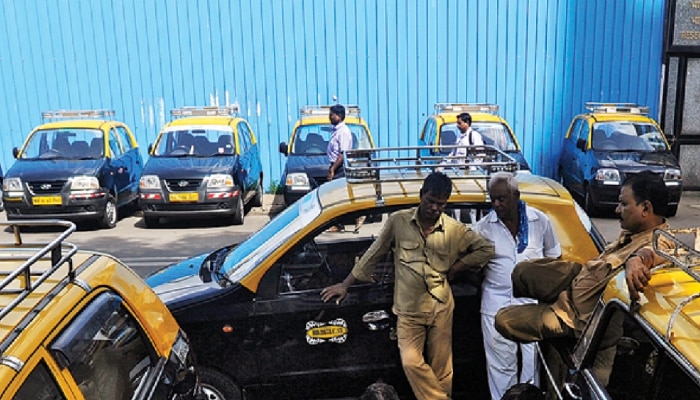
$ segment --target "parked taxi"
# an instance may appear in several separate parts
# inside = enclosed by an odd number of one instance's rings
[[[313,190],[272,219],[268,224],[239,244],[233,244],[164,268],[148,277],[147,281],[164,301],[188,335],[198,356],[204,390],[218,398],[279,399],[340,398],[355,397],[378,378],[393,385],[405,396],[412,396],[402,369],[396,341],[396,320],[391,311],[394,286],[393,256],[389,255],[376,267],[374,284],[359,282],[351,287],[345,300],[339,304],[321,302],[320,289],[344,279],[356,261],[371,245],[383,226],[380,222],[366,226],[358,234],[326,232],[330,226],[375,212],[387,213],[419,205],[419,191],[427,174],[441,166],[436,163],[425,165],[415,155],[418,147],[348,151],[345,161],[346,177],[331,181]],[[564,257],[581,262],[598,254],[604,242],[591,221],[561,185],[546,178],[519,171],[521,197],[530,205],[548,213],[560,241]],[[489,395],[480,326],[479,289],[466,277],[451,284],[456,301],[454,330],[455,398],[479,399]],[[447,209],[478,209],[481,215],[491,207],[486,187],[490,172],[502,170],[517,171],[517,162],[492,146],[478,149],[481,159],[479,165],[454,163],[442,170],[452,178],[454,186]]]
[[[306,106],[301,108],[300,117],[293,129],[288,144],[284,142],[280,143],[279,150],[287,159],[281,181],[285,203],[289,205],[302,197],[307,193],[327,181],[328,169],[330,162],[327,156],[327,147],[331,137],[333,126],[329,121],[330,105],[325,106]],[[355,105],[348,105],[346,109],[346,116],[344,121],[352,133],[353,137],[353,149],[369,149],[374,148],[374,141],[367,123],[361,116],[360,108]]]
[[[0,245],[0,339],[0,399],[17,400],[82,399],[91,400],[126,399],[180,400],[202,398],[190,345],[186,336],[162,302],[140,277],[118,260],[106,254],[81,251],[66,240],[76,227],[68,221],[44,220],[0,223],[5,238]],[[38,228],[55,232],[48,241],[34,243],[23,240],[20,229]]]
[[[3,183],[3,198],[8,221],[33,219],[58,218],[75,221],[86,220],[95,220],[104,228],[113,228],[118,223],[118,209],[138,201],[138,184],[143,166],[143,161],[135,138],[128,126],[121,122],[109,119],[115,112],[111,110],[62,110],[43,112],[42,117],[46,120],[56,120],[37,126],[29,135],[21,148],[13,148],[14,164],[7,170]]]
[[[669,191],[668,216],[674,216],[677,212],[682,190],[682,173],[678,162],[672,152],[663,132],[655,120],[648,115],[649,107],[629,103],[596,103],[590,102],[585,104],[588,112],[575,116],[566,134],[559,160],[558,173],[560,182],[580,200],[588,213],[594,216],[598,211],[614,209],[617,204],[620,186],[627,176],[648,170],[662,176]]]
[[[246,206],[261,206],[263,197],[263,175],[258,142],[248,122],[238,115],[238,106],[232,105],[225,107],[186,107],[172,110],[171,114],[175,119],[162,128],[154,144],[149,145],[149,158],[140,181],[140,206],[143,212],[144,223],[148,227],[157,227],[161,217],[179,218],[226,217],[232,224],[243,225]]]
[[[452,149],[448,146],[454,146],[460,134],[457,124],[457,115],[466,112],[470,114],[472,118],[471,128],[480,133],[485,145],[493,146],[506,153],[517,161],[519,170],[529,171],[530,167],[523,154],[520,146],[512,130],[504,118],[500,117],[498,113],[499,109],[498,105],[483,103],[436,103],[434,107],[434,113],[427,118],[421,131],[418,142],[419,146],[428,146],[421,152],[421,156],[447,156]]]

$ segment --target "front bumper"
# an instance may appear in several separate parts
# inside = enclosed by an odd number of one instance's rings
[[[180,218],[223,215],[231,215],[235,213],[238,202],[241,195],[241,191],[237,189],[232,191],[218,192],[207,192],[197,193],[197,200],[171,201],[169,195],[165,196],[160,192],[153,192],[143,191],[140,195],[139,202],[139,206],[145,217],[176,217]]]
[[[50,196],[35,196],[30,194],[26,194],[21,197],[10,197],[3,193],[3,201],[8,220],[19,220],[42,219],[48,218],[55,219],[64,219],[73,221],[94,219],[103,217],[105,209],[105,205],[109,197],[107,192],[101,191],[94,192],[69,192],[57,194]],[[40,205],[35,205],[35,202],[48,197],[52,197],[52,204]],[[60,204],[55,204],[58,203],[58,198],[60,198]]]
[[[596,206],[603,208],[615,208],[619,203],[619,198],[621,186],[619,185],[605,185],[596,181],[591,183],[591,196],[593,197],[593,201]],[[678,205],[680,201],[682,190],[682,185],[666,185],[669,192],[668,205],[673,206]]]

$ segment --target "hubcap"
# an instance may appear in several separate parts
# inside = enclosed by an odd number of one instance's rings
[[[111,223],[115,223],[116,221],[116,207],[113,202],[109,201],[108,201],[105,208],[106,219]]]
[[[224,400],[224,399],[223,395],[213,388],[205,385],[203,385],[202,388],[202,392],[204,393],[205,397],[206,400]]]

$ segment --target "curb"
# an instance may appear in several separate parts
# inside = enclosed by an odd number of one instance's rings
[[[286,205],[282,194],[263,194],[263,203],[262,207],[255,207],[251,208],[247,215],[264,215],[273,216],[285,209]]]

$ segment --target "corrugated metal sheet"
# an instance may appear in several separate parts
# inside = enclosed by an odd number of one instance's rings
[[[173,108],[188,105],[239,103],[261,143],[267,183],[280,177],[285,158],[277,152],[278,143],[286,140],[303,104],[358,103],[380,146],[416,145],[420,127],[436,102],[496,102],[518,137],[535,172],[553,176],[562,138],[572,116],[583,110],[584,101],[632,101],[650,105],[656,116],[659,102],[664,12],[664,0],[345,0],[201,0],[197,1],[115,0],[52,0],[40,1],[4,0],[0,11],[0,161],[6,170],[12,161],[10,148],[20,145],[28,132],[41,121],[41,111],[64,108],[111,108],[135,131],[144,153]]]

